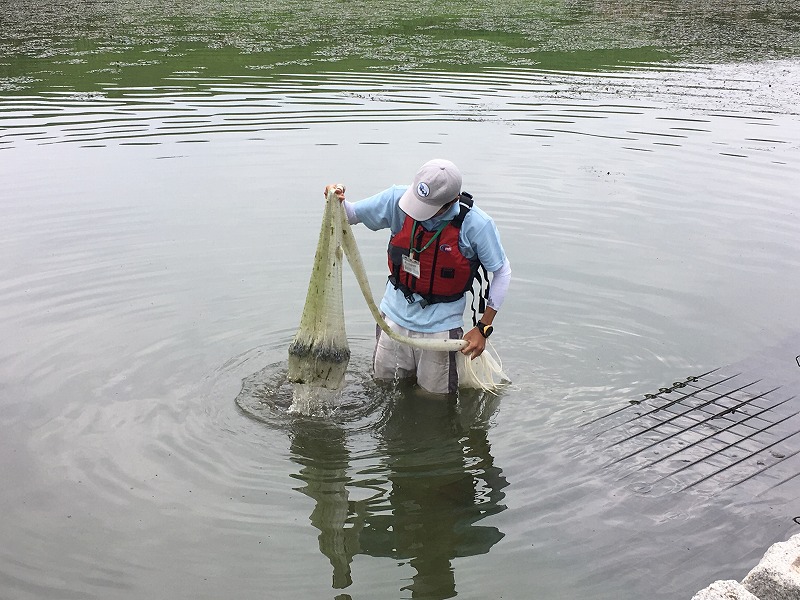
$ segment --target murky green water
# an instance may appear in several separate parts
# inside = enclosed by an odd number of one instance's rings
[[[797,471],[793,438],[773,450],[788,459],[730,490],[718,478],[686,491],[675,477],[651,488],[634,469],[602,468],[616,457],[599,430],[580,425],[684,377],[736,362],[800,329],[800,228],[797,185],[800,173],[800,6],[795,2],[222,3],[4,1],[0,1],[0,494],[0,596],[12,598],[608,598],[686,598],[715,579],[741,579],[769,544],[795,532],[800,499]],[[420,163],[437,155],[454,160],[465,173],[465,188],[497,219],[515,275],[493,339],[514,385],[499,398],[465,394],[457,404],[432,403],[407,389],[380,388],[368,377],[374,327],[349,271],[345,273],[346,319],[353,357],[341,408],[327,420],[306,420],[287,414],[286,353],[300,316],[328,181],[345,181],[351,200],[408,180]],[[374,290],[383,282],[385,235],[357,231]]]
[[[467,71],[480,67],[526,67],[586,71],[609,70],[656,62],[710,63],[771,60],[796,57],[800,49],[797,3],[788,0],[715,2],[660,1],[644,3],[616,1],[391,2],[254,2],[223,3],[216,0],[176,3],[67,1],[47,4],[37,0],[8,0],[4,5],[0,37],[1,75],[5,89],[46,92],[58,87],[112,91],[115,86],[152,85],[186,71],[198,71],[206,77],[347,70],[375,72],[421,68]]]

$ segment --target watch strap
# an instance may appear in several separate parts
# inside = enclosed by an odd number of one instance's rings
[[[478,321],[476,326],[479,331],[484,338],[488,338],[493,331],[493,326],[484,324],[482,321]]]

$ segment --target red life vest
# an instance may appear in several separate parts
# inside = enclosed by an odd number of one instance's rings
[[[438,231],[427,231],[413,219],[407,215],[400,231],[389,239],[388,252],[389,280],[395,288],[401,290],[409,303],[414,303],[413,292],[423,297],[422,306],[435,303],[456,301],[472,288],[473,280],[480,265],[478,259],[467,259],[460,250],[458,242],[460,229],[464,218],[473,204],[471,195],[463,192],[460,197],[460,214]],[[410,256],[412,246],[415,250],[413,258],[419,262],[420,274],[418,278],[406,272],[402,267],[404,256]]]

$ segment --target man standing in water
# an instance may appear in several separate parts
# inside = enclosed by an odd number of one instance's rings
[[[472,203],[472,196],[461,191],[462,175],[451,161],[436,158],[421,166],[411,186],[394,186],[356,203],[345,202],[344,185],[331,183],[324,191],[335,188],[339,199],[343,204],[350,224],[363,223],[371,230],[388,228],[392,231],[388,249],[389,278],[380,308],[392,330],[409,337],[440,339],[464,339],[469,343],[460,351],[473,359],[484,351],[487,339],[493,330],[493,321],[505,297],[510,281],[511,269],[494,222],[486,213]],[[379,330],[374,359],[374,375],[379,379],[416,376],[418,384],[427,391],[439,394],[454,393],[459,385],[455,356],[448,352],[424,351],[396,342]],[[463,335],[463,315],[466,304],[465,295],[481,265],[493,275],[487,305],[476,326]]]

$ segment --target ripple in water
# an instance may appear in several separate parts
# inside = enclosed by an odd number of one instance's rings
[[[297,418],[324,419],[350,429],[371,428],[379,417],[382,410],[396,393],[400,393],[397,387],[378,384],[371,379],[366,361],[351,363],[343,388],[338,391],[319,389],[293,383],[288,380],[288,366],[286,361],[270,364],[243,380],[241,390],[235,400],[236,405],[249,417],[280,429],[290,426]]]
[[[411,382],[399,380],[383,382],[373,380],[369,372],[369,363],[365,357],[359,361],[352,361],[343,388],[337,392],[293,383],[288,380],[287,361],[272,363],[243,379],[241,389],[234,402],[245,415],[276,429],[289,430],[300,420],[326,421],[352,433],[379,429],[384,423],[392,418],[392,408],[407,399],[432,402],[442,404],[450,402],[429,397]],[[463,389],[458,392],[456,403],[462,424],[466,427],[482,424],[486,425],[499,404],[500,396],[488,394],[479,390]]]

